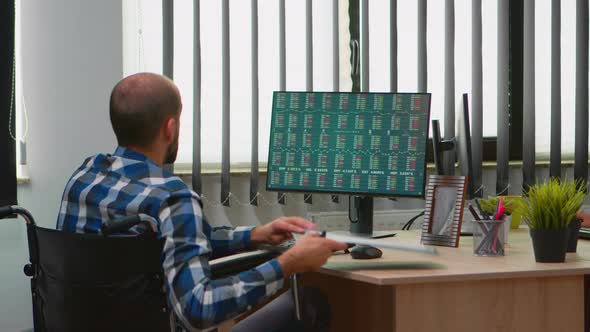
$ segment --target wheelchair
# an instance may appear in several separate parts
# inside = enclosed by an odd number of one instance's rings
[[[171,316],[167,305],[163,274],[160,258],[161,250],[161,242],[151,227],[146,227],[147,231],[138,235],[118,235],[139,223],[149,223],[147,216],[135,216],[105,223],[102,230],[103,234],[74,234],[37,226],[31,213],[18,206],[0,207],[0,219],[19,214],[26,221],[29,256],[29,262],[24,267],[24,274],[30,278],[33,312],[34,331],[171,331]]]
[[[64,331],[175,331],[174,319],[167,304],[161,257],[162,241],[158,239],[154,219],[146,215],[133,216],[104,222],[101,234],[87,234],[69,233],[37,226],[30,212],[19,206],[0,207],[0,219],[17,215],[26,220],[29,261],[24,267],[24,274],[30,278],[33,313],[34,330],[38,332]],[[222,278],[254,267],[277,256],[277,252],[260,250],[242,257],[215,260],[210,263],[212,278]],[[128,230],[137,225],[144,226],[145,232],[138,234],[129,234]]]

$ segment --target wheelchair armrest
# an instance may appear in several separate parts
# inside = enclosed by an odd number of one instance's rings
[[[12,206],[3,206],[1,207],[0,208],[0,219],[3,219],[10,216],[14,214]]]
[[[35,222],[33,217],[31,213],[27,210],[19,206],[14,205],[12,206],[4,206],[0,207],[0,219],[5,219],[3,218],[11,217],[15,215],[19,215],[24,218],[28,225],[29,224],[35,225]]]
[[[275,251],[265,250],[259,250],[257,251],[249,252],[228,256],[210,261],[210,269],[212,274],[212,278],[215,279],[221,278],[237,274],[240,272],[248,270],[276,257],[280,254]]]
[[[148,229],[156,232],[158,231],[153,229],[154,225],[149,221],[154,219],[144,214],[138,214],[140,215],[129,216],[111,220],[104,221],[101,227],[101,232],[106,236],[119,233],[126,231],[135,226],[141,223],[147,223]]]

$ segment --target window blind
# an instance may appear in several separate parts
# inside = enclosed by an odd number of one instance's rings
[[[523,184],[525,189],[536,181],[535,165],[540,153],[547,151],[550,158],[550,175],[560,177],[563,144],[571,144],[561,136],[572,134],[564,132],[563,125],[575,122],[575,178],[586,179],[588,175],[588,2],[577,0],[575,12],[575,80],[570,83],[564,73],[562,52],[568,58],[571,50],[562,46],[566,37],[561,15],[571,15],[573,9],[556,0],[524,1],[522,12],[513,11],[508,0],[492,2],[456,0],[445,0],[444,5],[424,0],[413,1],[399,0],[358,1],[358,19],[351,19],[359,31],[358,63],[350,63],[354,58],[341,63],[339,30],[349,30],[339,26],[340,5],[346,1],[332,0],[331,5],[332,49],[331,62],[333,91],[340,90],[340,67],[359,68],[359,85],[361,91],[403,91],[431,91],[437,99],[433,112],[442,108],[445,138],[455,136],[455,115],[459,108],[457,96],[467,92],[470,100],[474,174],[471,181],[482,195],[482,170],[486,141],[484,137],[490,133],[490,120],[494,118],[497,133],[495,151],[497,166],[495,194],[509,193],[510,142],[519,142],[522,134]],[[251,114],[250,203],[258,204],[260,155],[259,134],[261,122],[260,97],[264,93],[260,88],[260,80],[266,79],[268,65],[275,66],[278,90],[287,90],[287,74],[297,76],[290,68],[297,62],[302,73],[300,88],[310,92],[318,88],[315,70],[322,70],[326,62],[315,63],[314,44],[314,1],[308,0],[297,5],[289,3],[289,16],[286,12],[285,0],[279,0],[275,8],[277,26],[274,45],[277,55],[277,63],[261,64],[258,52],[261,35],[258,26],[262,13],[257,0],[252,0],[250,16],[251,36]],[[230,2],[222,1],[222,14],[222,81],[222,148],[221,168],[222,172],[222,202],[229,203],[230,191],[229,185],[230,163],[229,136],[230,98],[229,51]],[[200,76],[199,3],[195,2],[194,79],[193,145],[193,164],[201,164]],[[510,36],[511,15],[522,15],[524,37],[521,42]],[[552,17],[547,31],[552,36],[547,41],[547,53],[538,43],[543,34],[534,21]],[[517,60],[522,62],[522,92],[511,90],[520,82],[510,82],[521,77],[510,73],[511,63]],[[511,113],[522,107],[522,133],[511,129]],[[297,6],[303,8],[296,33],[300,35],[293,41],[293,22],[287,22],[294,14],[290,11]],[[575,87],[575,118],[564,110],[568,104],[569,86]],[[546,133],[539,133],[539,117],[551,117],[551,129]],[[164,37],[170,33],[171,12],[163,7]],[[193,186],[200,190],[200,165],[193,165]],[[454,172],[455,156],[452,152],[445,160],[446,172]],[[539,151],[539,137],[547,137],[547,150]],[[383,18],[376,22],[373,17],[388,18],[386,33],[375,27],[384,25]],[[523,54],[515,53],[510,47],[516,43],[522,43]],[[468,42],[462,39],[464,26],[471,27]],[[378,12],[387,6],[389,11],[383,15],[369,12],[372,7]],[[463,25],[465,9],[470,15],[470,25]],[[301,53],[292,56],[294,43],[298,43]],[[383,64],[377,55],[383,51],[388,53]],[[469,78],[468,91],[458,91],[465,87],[465,72]],[[470,50],[466,65],[462,62],[465,57],[463,47]],[[285,193],[279,193],[278,202],[285,203]],[[165,38],[164,49],[171,49],[171,42]],[[510,97],[510,93],[522,93],[518,100]],[[162,56],[169,60],[173,55],[170,50]],[[379,75],[388,75],[385,86]],[[304,195],[304,201],[311,203],[311,195]],[[164,72],[171,71],[165,67],[173,65],[164,61]],[[408,80],[408,72],[417,80]],[[540,102],[543,98],[547,99],[547,106]],[[437,19],[442,25],[431,25]],[[431,58],[436,60],[428,61],[428,53],[432,53]],[[523,105],[509,105],[516,101]],[[539,91],[546,84],[548,89]],[[293,56],[301,59],[294,62]]]
[[[472,29],[472,34],[471,38],[472,44],[471,54],[472,62],[471,87],[472,85],[471,96],[471,123],[472,137],[471,141],[472,147],[472,152],[473,178],[468,180],[472,182],[476,192],[476,196],[481,196],[482,192],[483,141],[483,74],[482,51],[482,0],[473,0],[471,13]]]
[[[587,0],[577,0],[576,5],[576,70],[575,103],[575,160],[574,175],[575,179],[581,180],[587,183],[588,175],[588,124],[589,118],[588,95],[589,87],[588,82],[589,62],[589,34],[588,30],[589,24],[589,6]]]
[[[508,111],[509,95],[509,7],[509,0],[498,0],[498,22],[497,26],[498,36],[497,58],[498,56],[497,75],[497,161],[496,195],[504,195],[508,194],[509,186],[509,146],[510,142],[509,135],[509,115]]]
[[[551,132],[550,155],[550,166],[549,175],[552,177],[561,177],[561,0],[551,0]]]
[[[162,74],[173,80],[174,66],[174,15],[173,0],[162,0],[162,46]],[[163,167],[172,173],[174,169],[174,164],[167,164]]]
[[[524,0],[524,36],[523,40],[524,44],[523,49],[523,136],[523,190],[527,191],[530,186],[534,185],[536,181],[535,172],[535,148],[535,130],[535,85],[530,83],[535,81],[535,4],[534,0]]]
[[[192,184],[193,190],[199,194],[202,194],[202,182],[201,147],[201,63],[201,55],[200,6],[200,0],[195,0],[193,10],[193,95],[193,129],[192,166]]]
[[[444,139],[450,139],[455,137],[455,50],[455,0],[445,0],[445,22],[444,53]],[[455,168],[455,160],[456,156],[455,149],[443,151],[443,169],[445,174],[454,174]]]

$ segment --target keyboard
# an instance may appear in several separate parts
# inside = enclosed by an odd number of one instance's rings
[[[277,245],[275,245],[263,244],[258,246],[258,249],[272,251],[278,253],[282,253],[286,251],[295,245],[296,241],[296,239],[292,238],[294,239],[289,239]]]

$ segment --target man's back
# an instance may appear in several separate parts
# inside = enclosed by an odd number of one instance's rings
[[[157,216],[163,202],[173,196],[186,196],[198,199],[197,195],[188,188],[184,182],[161,168],[144,156],[129,149],[119,147],[113,155],[105,154],[99,154],[86,160],[80,168],[73,174],[65,188],[57,222],[57,228],[68,232],[87,233],[99,233],[103,221],[142,213],[153,216]]]

